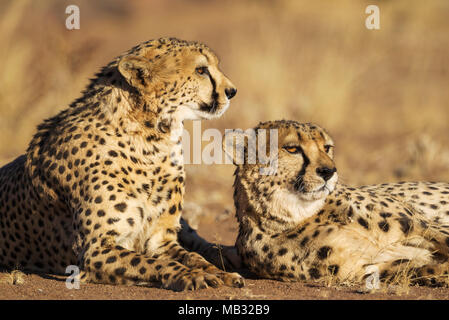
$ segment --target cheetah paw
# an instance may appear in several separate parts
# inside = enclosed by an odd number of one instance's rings
[[[245,285],[244,278],[237,273],[232,273],[224,272],[222,273],[218,273],[217,275],[224,283],[227,286],[239,288],[243,287]]]
[[[225,283],[217,276],[213,274],[207,273],[201,270],[202,271],[189,271],[181,275],[177,278],[163,285],[165,288],[174,290],[175,291],[193,290],[204,289],[210,287],[217,288]]]

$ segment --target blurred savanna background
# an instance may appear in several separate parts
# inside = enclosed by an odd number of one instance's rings
[[[114,57],[140,42],[163,36],[170,36],[203,42],[210,46],[221,59],[221,68],[237,87],[238,92],[226,114],[220,119],[202,122],[202,128],[252,128],[261,120],[288,119],[317,123],[328,129],[336,141],[336,160],[341,179],[344,183],[356,185],[404,180],[428,180],[449,181],[449,2],[445,0],[414,1],[406,0],[377,1],[347,0],[308,1],[290,0],[191,1],[48,0],[42,1],[0,0],[0,167],[24,152],[37,124],[65,107],[78,96],[93,75]],[[207,237],[229,244],[233,243],[236,227],[233,221],[232,186],[233,167],[229,165],[187,165],[187,213],[202,218],[192,222],[202,228]],[[365,26],[365,9],[370,3],[380,7],[380,30],[368,30]],[[66,30],[66,6],[73,4],[80,8],[80,30]],[[219,221],[231,221],[224,229]]]

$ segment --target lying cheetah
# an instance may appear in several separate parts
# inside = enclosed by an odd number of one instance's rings
[[[261,175],[259,169],[265,166],[259,163],[251,164],[246,161],[238,165],[235,172],[234,197],[237,218],[240,225],[236,245],[245,265],[258,276],[288,281],[325,279],[328,275],[339,282],[358,282],[377,273],[380,279],[386,282],[396,280],[400,275],[419,284],[441,284],[442,274],[447,276],[449,269],[449,184],[418,182],[387,184],[354,188],[337,183],[338,177],[333,159],[334,143],[326,131],[316,125],[299,123],[294,121],[275,121],[260,124],[256,129],[276,129],[278,133],[277,170],[271,175]],[[249,144],[240,139],[240,145],[247,153]],[[266,138],[261,137],[262,144],[268,145],[269,131]],[[239,159],[235,151],[233,157],[235,164]],[[251,135],[239,133],[240,138]],[[225,143],[225,150],[231,150]]]
[[[112,284],[156,283],[174,290],[195,289],[209,286],[216,287],[223,284],[241,287],[244,281],[238,274],[222,272],[198,254],[185,250],[177,241],[181,213],[185,179],[181,142],[184,120],[217,118],[224,113],[237,90],[218,68],[218,60],[214,53],[203,44],[170,38],[162,38],[141,43],[112,61],[99,72],[79,98],[57,115],[41,123],[25,154],[0,169],[0,264],[9,268],[19,267],[28,270],[51,273],[64,273],[68,265],[79,265],[83,281]]]

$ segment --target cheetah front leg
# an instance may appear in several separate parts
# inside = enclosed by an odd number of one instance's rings
[[[184,248],[175,240],[164,243],[161,247],[165,248],[161,256],[167,256],[171,259],[175,259],[184,265],[189,268],[199,268],[204,271],[211,274],[215,275],[222,280],[225,285],[233,287],[239,287],[239,288],[244,286],[244,282],[243,278],[237,273],[231,273],[223,271],[219,269],[214,265],[209,262],[203,257],[199,254],[195,252],[188,251]]]
[[[171,289],[176,291],[200,289],[210,287],[218,287],[222,282],[218,276],[200,269],[191,268],[167,256],[151,256],[137,253],[113,244],[113,239],[104,238],[92,244],[92,242],[84,254],[80,265],[83,272],[82,281],[109,284],[130,284],[157,283],[161,284],[163,288]]]
[[[237,252],[236,246],[222,246],[218,244],[211,243],[199,236],[196,230],[192,229],[185,220],[181,217],[181,229],[178,233],[178,239],[181,245],[187,250],[197,252],[208,261],[224,271],[233,271],[239,269],[241,266],[241,259]]]

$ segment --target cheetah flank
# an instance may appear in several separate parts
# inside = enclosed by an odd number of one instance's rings
[[[174,290],[195,289],[224,284],[241,287],[244,281],[238,274],[223,272],[196,253],[187,251],[176,241],[180,224],[185,176],[181,145],[183,121],[187,119],[209,119],[221,116],[229,106],[229,102],[237,90],[218,68],[218,59],[210,49],[202,44],[170,38],[162,38],[141,43],[112,61],[100,71],[77,100],[57,115],[41,123],[25,154],[0,169],[0,264],[6,267],[51,273],[64,273],[68,265],[80,266],[82,281],[111,284],[155,283]]]
[[[333,279],[341,283],[359,283],[376,272],[382,281],[391,283],[402,275],[412,283],[431,285],[443,284],[449,270],[449,183],[412,182],[369,186],[353,188],[337,183],[337,174],[333,159],[334,143],[326,131],[316,125],[299,123],[294,121],[275,121],[260,124],[256,129],[278,129],[278,170],[272,175],[259,175],[259,169],[265,165],[244,163],[238,165],[235,172],[234,197],[236,213],[240,226],[236,245],[245,265],[258,276],[286,281]],[[247,151],[249,143],[240,143]],[[265,139],[261,142],[267,144],[269,133]]]

